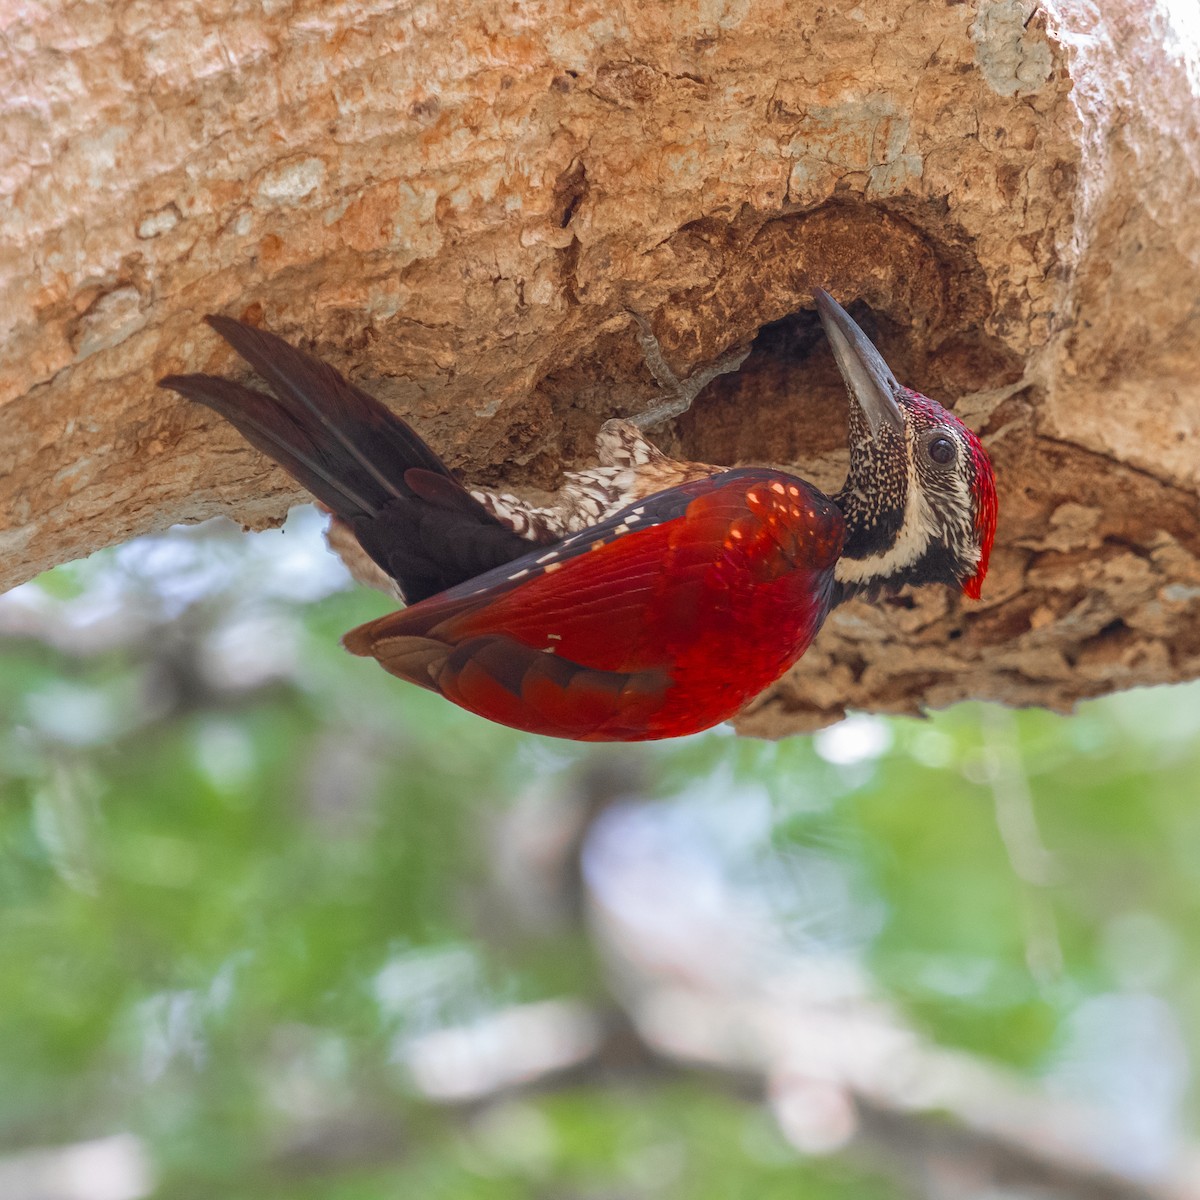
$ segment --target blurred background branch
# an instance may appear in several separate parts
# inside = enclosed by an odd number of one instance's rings
[[[1194,1133],[1200,823],[1193,804],[1200,711],[1192,693],[1114,696],[1071,719],[969,706],[919,722],[856,717],[813,738],[772,744],[713,734],[661,746],[580,749],[492,728],[342,655],[336,635],[386,602],[348,590],[304,510],[283,533],[243,539],[221,525],[135,543],[0,599],[0,1195],[13,1200],[128,1200],[153,1195],[640,1197],[815,1196],[836,1199],[1194,1200],[1200,1168]]]

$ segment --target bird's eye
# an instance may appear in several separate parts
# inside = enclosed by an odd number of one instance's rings
[[[938,465],[943,466],[950,464],[955,458],[957,453],[957,447],[951,439],[943,436],[939,436],[932,439],[928,445],[927,450],[930,460]]]

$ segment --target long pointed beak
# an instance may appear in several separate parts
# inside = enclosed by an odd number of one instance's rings
[[[886,421],[898,435],[903,433],[903,417],[896,398],[902,388],[881,355],[858,325],[827,291],[816,287],[813,293],[820,319],[831,344],[837,364],[852,398],[859,406],[869,426],[873,438]]]

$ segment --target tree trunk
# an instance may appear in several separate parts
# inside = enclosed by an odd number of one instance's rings
[[[741,721],[746,732],[778,734],[827,722],[848,707],[907,712],[972,696],[1061,707],[1104,690],[1200,675],[1200,374],[1200,34],[1174,0],[1086,0],[812,4],[804,0],[693,0],[671,4],[356,0],[81,5],[60,1],[8,11],[1,41],[0,404],[0,586],[133,535],[226,512],[252,528],[276,522],[300,493],[215,417],[153,387],[168,371],[240,371],[199,317],[211,310],[249,317],[317,351],[406,416],[470,479],[516,487],[552,488],[563,466],[585,463],[600,420],[647,406],[654,390],[624,310],[646,313],[680,375],[738,344],[755,346],[740,372],[720,379],[659,440],[694,459],[787,463],[823,487],[837,486],[845,462],[845,399],[811,309],[810,288],[827,286],[871,332],[901,380],[951,405],[985,436],[1000,478],[1000,533],[982,603],[932,588],[881,606],[858,602],[837,609],[805,660]]]

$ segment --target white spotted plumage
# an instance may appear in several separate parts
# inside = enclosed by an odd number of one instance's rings
[[[567,472],[552,505],[534,505],[510,493],[494,493],[479,489],[471,491],[472,496],[517,533],[534,541],[556,540],[599,523],[620,510],[649,494],[714,474],[724,468],[671,459],[646,439],[632,422],[616,419],[604,423],[596,438],[597,467]],[[635,508],[627,520],[641,515]]]

